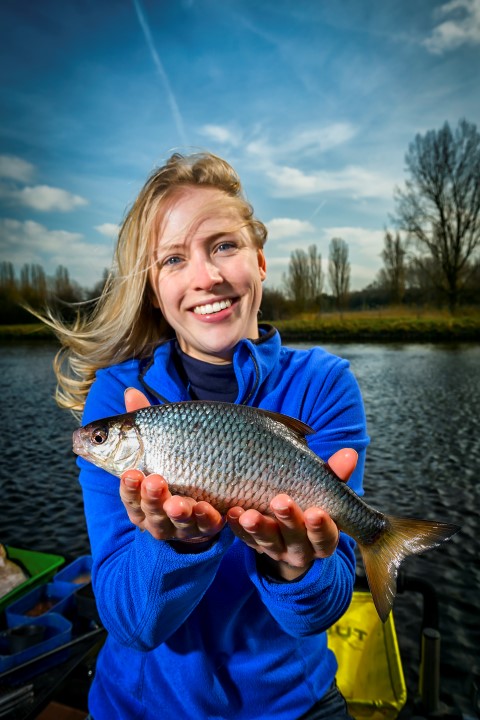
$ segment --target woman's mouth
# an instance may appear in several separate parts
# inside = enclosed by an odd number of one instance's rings
[[[200,315],[211,315],[215,314],[232,306],[232,300],[226,299],[227,300],[216,301],[213,303],[208,303],[204,305],[199,305],[194,307],[193,310],[194,313]]]

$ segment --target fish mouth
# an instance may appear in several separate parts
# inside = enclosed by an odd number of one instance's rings
[[[236,299],[228,298],[222,299],[217,299],[210,302],[199,304],[192,308],[193,313],[197,315],[213,315],[230,308],[236,301]]]
[[[74,453],[78,455],[82,455],[85,451],[84,444],[81,436],[80,429],[76,429],[73,433],[72,440],[72,449]]]

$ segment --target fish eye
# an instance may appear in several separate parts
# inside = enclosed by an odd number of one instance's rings
[[[102,427],[94,429],[91,434],[91,439],[94,444],[99,445],[103,444],[108,438],[108,430]]]

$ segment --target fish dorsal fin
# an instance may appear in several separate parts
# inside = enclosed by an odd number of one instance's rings
[[[281,423],[294,433],[298,439],[306,443],[305,436],[313,434],[316,432],[310,426],[295,418],[279,413],[262,409],[258,409],[258,411],[276,421],[277,422]]]

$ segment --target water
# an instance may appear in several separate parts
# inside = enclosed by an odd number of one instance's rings
[[[440,347],[425,345],[328,345],[329,350],[350,360],[364,397],[371,443],[368,451],[365,476],[366,500],[386,512],[450,521],[462,525],[462,531],[443,547],[404,561],[405,572],[430,579],[438,588],[440,604],[440,627],[442,634],[442,693],[466,710],[472,669],[480,664],[480,632],[478,617],[480,536],[478,524],[479,484],[477,479],[480,438],[478,430],[480,395],[480,346]],[[0,371],[2,454],[0,473],[3,511],[0,523],[0,541],[15,546],[74,556],[90,552],[74,456],[71,450],[71,434],[76,424],[73,417],[57,408],[52,398],[55,382],[51,364],[55,349],[51,343],[38,341],[0,345]],[[398,595],[394,610],[409,693],[415,693],[417,683],[421,598],[416,592]]]

